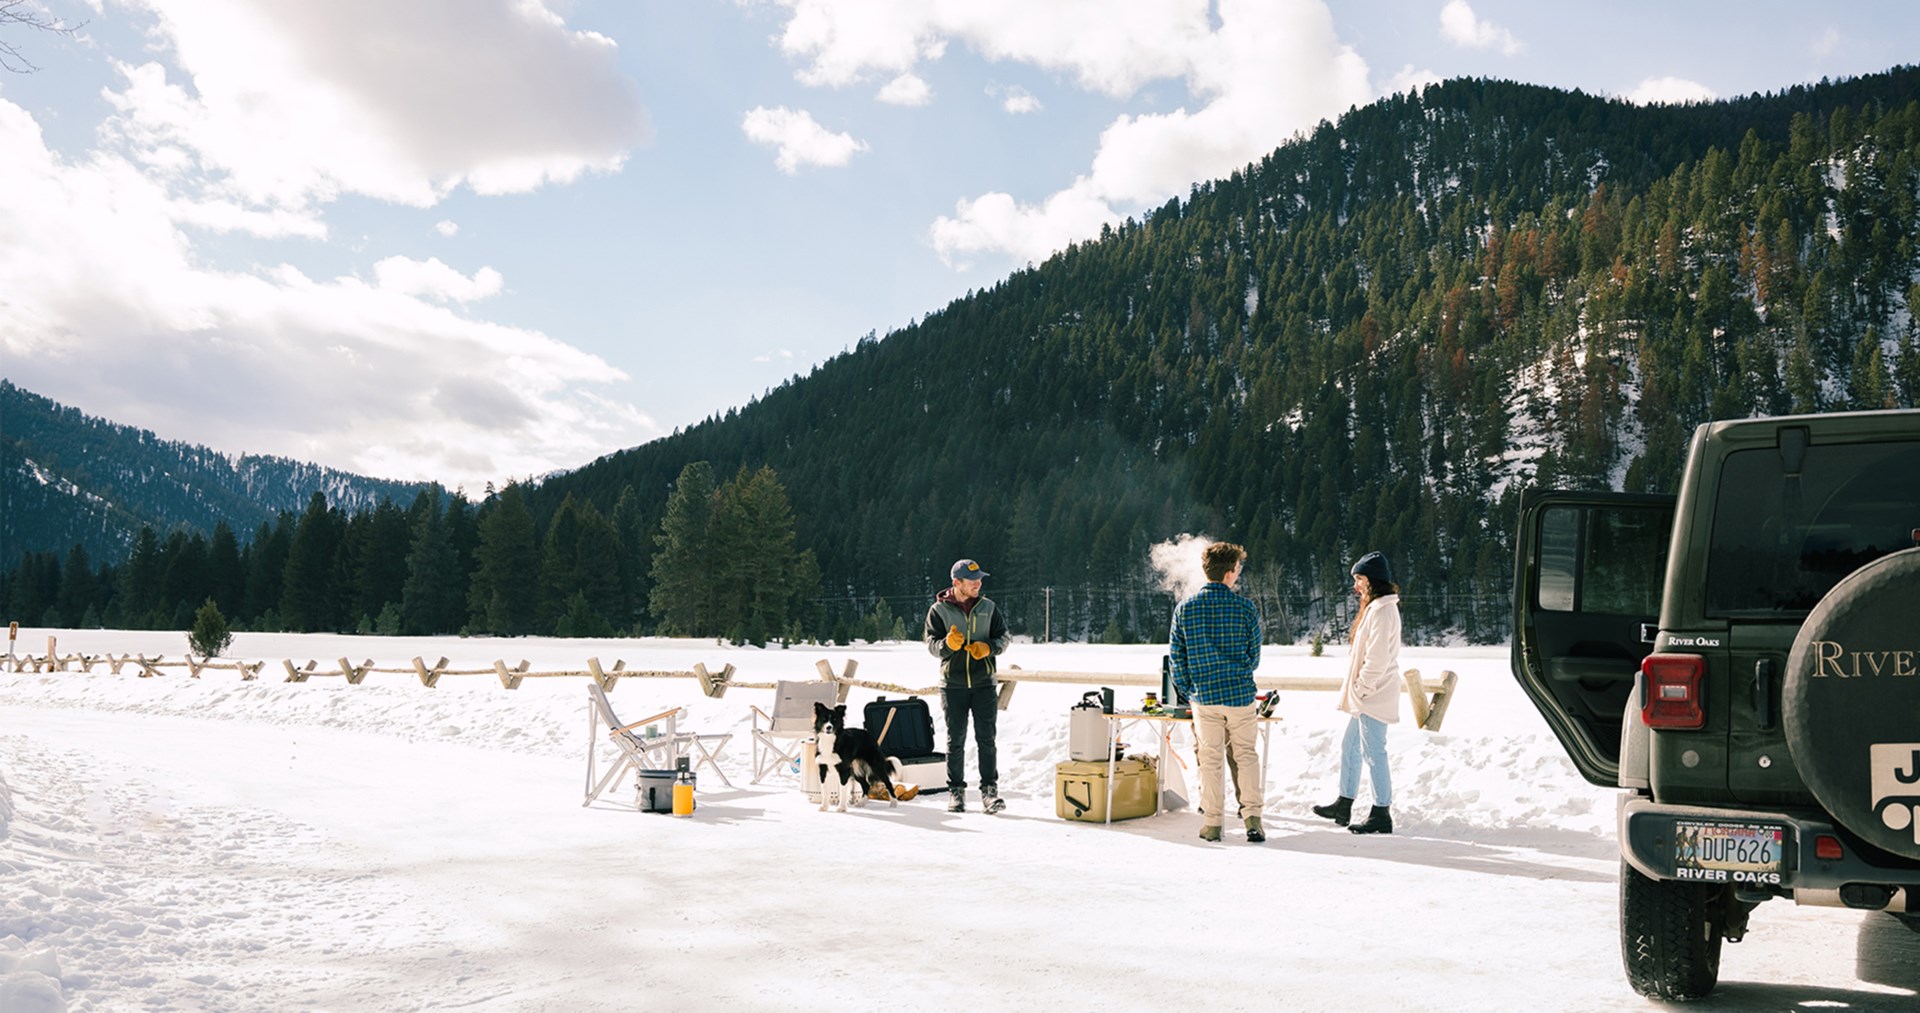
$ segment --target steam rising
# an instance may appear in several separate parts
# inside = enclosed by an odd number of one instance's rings
[[[1216,541],[1205,535],[1181,534],[1167,541],[1152,546],[1149,551],[1150,564],[1159,577],[1159,586],[1174,596],[1176,600],[1183,600],[1201,589],[1207,581],[1202,564],[1202,553]]]

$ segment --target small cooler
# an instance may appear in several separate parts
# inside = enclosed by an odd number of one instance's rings
[[[1096,761],[1063,761],[1056,766],[1056,810],[1059,817],[1069,820],[1103,822],[1107,820],[1108,778],[1108,762]],[[1113,821],[1147,816],[1154,813],[1157,781],[1154,763],[1147,759],[1130,758],[1114,761],[1113,766]]]

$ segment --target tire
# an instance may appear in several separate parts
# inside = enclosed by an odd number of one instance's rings
[[[1631,987],[1642,996],[1669,1001],[1687,1001],[1707,997],[1717,983],[1723,939],[1715,912],[1721,886],[1656,880],[1644,876],[1623,859],[1621,866],[1620,908],[1623,964]]]
[[[1907,774],[1920,754],[1920,734],[1913,717],[1920,709],[1920,678],[1914,677],[1915,652],[1914,617],[1920,614],[1920,547],[1887,554],[1870,561],[1836,584],[1808,615],[1792,646],[1782,689],[1783,729],[1793,762],[1810,791],[1837,820],[1872,846],[1906,859],[1920,859],[1920,787],[1909,784]]]

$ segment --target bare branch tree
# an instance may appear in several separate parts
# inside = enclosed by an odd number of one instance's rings
[[[48,11],[35,0],[0,0],[0,68],[13,73],[31,73],[39,68],[24,57],[15,43],[4,36],[13,29],[21,27],[71,36],[86,23],[70,25]]]

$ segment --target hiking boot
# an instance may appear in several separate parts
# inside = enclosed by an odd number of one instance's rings
[[[1199,834],[1199,838],[1204,841],[1211,842],[1219,842],[1222,838],[1222,828],[1217,825],[1203,825],[1200,829]]]
[[[1257,816],[1246,817],[1245,823],[1246,829],[1246,838],[1249,843],[1263,843],[1266,839],[1263,828],[1261,817]]]
[[[1376,805],[1371,807],[1369,815],[1363,822],[1349,827],[1351,833],[1357,834],[1392,833],[1393,828],[1389,807]]]
[[[947,811],[951,813],[960,813],[965,811],[964,797],[965,793],[965,788],[950,788],[947,806]]]
[[[996,787],[986,786],[981,789],[982,811],[988,814],[997,814],[1005,810],[1005,802],[998,796]]]
[[[1350,797],[1341,796],[1333,803],[1324,806],[1318,805],[1312,806],[1311,810],[1315,815],[1332,820],[1336,825],[1347,826],[1351,818],[1351,811],[1354,799]]]

